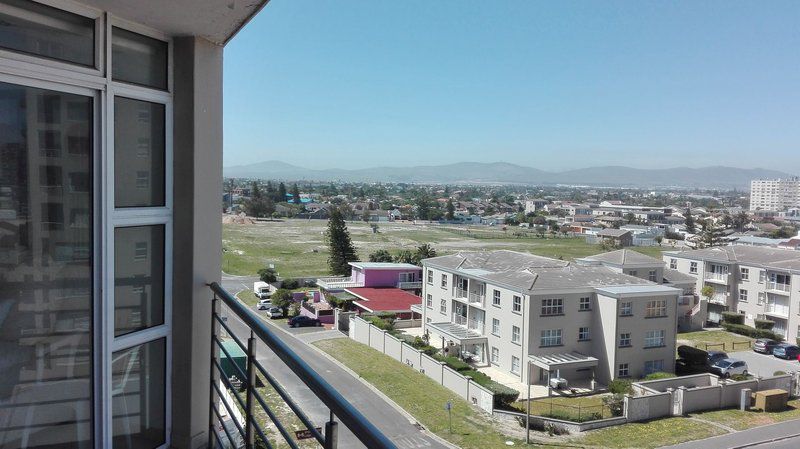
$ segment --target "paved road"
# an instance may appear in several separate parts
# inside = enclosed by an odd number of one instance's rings
[[[743,449],[747,448],[764,449],[797,449],[800,445],[800,420],[794,420],[781,423],[751,429],[702,440],[694,441],[667,447],[661,449]]]
[[[421,431],[402,414],[387,403],[378,395],[337,365],[321,355],[302,340],[314,340],[324,336],[331,337],[331,331],[327,331],[322,328],[304,328],[304,333],[295,337],[277,328],[280,324],[267,321],[269,325],[275,327],[275,334],[322,376],[401,449],[445,449],[446,447]],[[258,351],[258,359],[283,386],[298,405],[316,425],[323,426],[328,417],[328,410],[308,388],[269,350]],[[339,436],[339,448],[360,448],[365,447],[342,425]],[[234,315],[228,311],[222,311],[228,318],[227,322],[238,336],[246,336],[248,331],[245,325]],[[223,278],[223,284],[232,294],[242,289],[242,284],[253,283],[247,280]]]

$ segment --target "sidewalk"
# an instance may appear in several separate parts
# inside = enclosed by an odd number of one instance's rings
[[[660,448],[663,449],[729,449],[744,448],[768,442],[793,438],[800,440],[800,420],[792,420],[783,422],[736,432],[706,439],[693,441],[671,446]]]

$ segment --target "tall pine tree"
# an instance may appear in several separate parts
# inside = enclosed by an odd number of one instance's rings
[[[687,207],[685,215],[685,222],[686,232],[693,234],[697,233],[696,232],[696,226],[693,218],[691,214],[691,209]]]
[[[300,192],[297,184],[295,183],[292,188],[291,195],[292,193],[292,199],[295,205],[296,204],[301,204]]]
[[[350,274],[351,268],[348,262],[357,261],[358,259],[356,252],[351,240],[342,212],[337,208],[333,208],[329,219],[326,237],[329,246],[330,254],[328,260],[329,270],[331,274],[335,275],[346,276]]]
[[[287,200],[287,190],[284,183],[280,181],[278,188],[277,195],[275,201],[278,202],[286,202]]]
[[[446,206],[446,219],[450,221],[454,220],[455,218],[455,208],[453,203],[452,198],[448,198],[448,200]]]

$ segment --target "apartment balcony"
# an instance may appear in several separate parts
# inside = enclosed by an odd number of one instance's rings
[[[723,305],[727,305],[727,301],[731,293],[727,292],[716,292],[718,293],[714,293],[709,299],[709,302],[715,304]]]
[[[709,282],[727,285],[729,281],[730,273],[705,272],[704,275],[704,281]]]
[[[469,330],[473,331],[483,336],[485,328],[485,325],[483,321],[477,321],[473,319],[465,317],[461,315],[453,313],[453,323],[464,327]]]
[[[346,288],[351,288],[364,287],[364,283],[359,281],[354,281],[349,277],[326,277],[322,278],[318,278],[316,281],[317,286],[323,289],[330,291],[342,290]]]
[[[788,304],[783,304],[779,302],[769,302],[764,305],[764,314],[782,318],[787,319],[789,318],[789,308]]]
[[[397,284],[397,288],[405,290],[412,290],[421,289],[422,287],[422,281],[399,281]]]
[[[767,281],[767,289],[770,293],[774,293],[782,295],[787,295],[787,296],[791,294],[791,285],[789,284],[782,283],[771,281]]]
[[[217,283],[212,283],[210,287],[213,292],[210,406],[211,410],[208,447],[242,447],[247,448],[284,446],[297,447],[297,433],[302,432],[324,448],[336,448],[338,444],[339,424],[343,425],[367,448],[394,449],[398,448],[351,404],[302,358],[270,330],[268,325]],[[318,407],[327,408],[325,426],[317,426],[275,377],[280,372],[273,366],[265,367],[256,356],[257,345],[259,358],[264,355],[264,350],[271,351],[311,392],[319,401]],[[236,318],[236,325],[221,315],[223,304]],[[276,397],[264,398],[260,392],[265,386],[277,392]],[[237,363],[231,352],[242,354],[243,363]],[[291,410],[291,418],[285,418],[286,410]],[[289,421],[284,423],[279,417]]]

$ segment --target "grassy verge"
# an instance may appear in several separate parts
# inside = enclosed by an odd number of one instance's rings
[[[749,350],[754,339],[749,337],[724,331],[698,331],[694,332],[681,333],[677,334],[677,339],[691,343],[691,345],[705,350],[707,346],[709,350],[723,350],[727,352],[735,351]]]
[[[732,409],[720,410],[693,414],[691,415],[704,420],[715,422],[738,430],[743,430],[759,426],[767,425],[794,419],[800,418],[800,399],[790,400],[786,411],[774,412],[741,411],[737,409]]]
[[[515,445],[523,445],[524,442],[507,437],[496,430],[490,420],[452,392],[441,386],[423,374],[367,346],[349,339],[334,339],[312,343],[350,368],[365,380],[381,391],[412,415],[429,430],[463,449],[497,449],[507,447],[506,442],[513,441]],[[444,406],[448,401],[452,401],[452,434],[448,429],[448,416]]]
[[[297,440],[294,431],[306,429],[302,422],[293,412],[271,385],[267,384],[265,379],[259,375],[259,377],[265,386],[261,388],[256,389],[277,420],[290,435],[291,440],[301,449],[319,448],[319,445],[315,439]],[[254,407],[254,413],[255,421],[260,424],[272,447],[276,449],[283,449],[292,447],[287,442],[265,410],[258,401]]]
[[[593,431],[586,433],[581,437],[570,440],[574,443],[601,448],[617,449],[632,448],[647,449],[676,444],[723,434],[723,430],[713,426],[684,418],[668,418],[642,423],[632,423]]]

